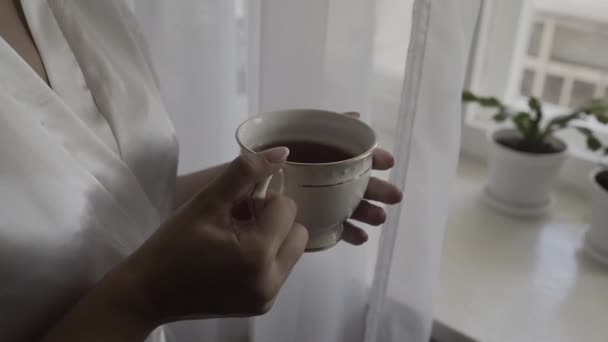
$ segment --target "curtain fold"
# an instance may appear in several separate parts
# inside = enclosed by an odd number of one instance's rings
[[[250,83],[257,86],[257,113],[286,108],[320,108],[337,111],[359,110],[369,120],[371,104],[370,80],[373,70],[372,60],[376,1],[364,0],[266,0],[260,2],[258,10],[250,12],[249,21],[260,23],[258,27],[249,27],[258,33],[259,69],[259,79]],[[360,341],[361,337],[370,279],[363,264],[375,254],[375,245],[355,248],[341,244],[329,251],[305,255],[294,269],[290,278],[282,290],[272,312],[265,316],[254,320],[252,333],[254,341]]]
[[[469,0],[456,2],[448,0],[419,0],[414,3],[412,29],[397,126],[401,133],[396,135],[394,152],[399,163],[390,177],[392,182],[401,186],[406,196],[402,206],[389,209],[388,221],[383,228],[368,315],[366,322],[366,342],[379,341],[428,341],[433,321],[433,295],[438,277],[443,237],[448,212],[449,196],[451,185],[455,179],[460,143],[461,113],[460,97],[466,76],[466,67],[481,3],[479,0]]]
[[[382,229],[367,227],[372,239],[365,247],[353,247],[342,243],[326,252],[306,254],[295,268],[270,314],[259,318],[184,322],[168,327],[167,341],[341,342],[372,341],[428,341],[432,319],[432,296],[439,267],[443,231],[447,214],[447,193],[455,174],[460,132],[460,93],[465,76],[467,57],[479,8],[479,0],[262,0],[199,0],[172,2],[157,0],[134,0],[133,7],[156,64],[165,100],[174,120],[181,145],[180,171],[189,171],[231,159],[235,156],[234,131],[247,114],[294,107],[363,112],[363,119],[375,127],[382,144],[396,154],[398,164],[390,178],[407,192],[403,206],[389,209],[389,222]],[[241,71],[245,73],[244,93],[239,93],[237,77]],[[244,4],[244,17],[237,17],[235,4]]]
[[[172,115],[180,141],[180,158],[179,173],[185,173],[223,162],[238,151],[233,132],[234,127],[246,117],[246,113],[240,109],[237,91],[237,31],[235,11],[235,2],[230,0],[217,1],[201,0],[174,1],[152,0],[132,0],[135,13],[150,49],[161,84],[161,88],[168,111]]]
[[[426,48],[429,31],[429,26],[431,3],[427,1],[415,1],[413,8],[411,35],[400,104],[399,108],[397,126],[401,130],[401,134],[396,134],[393,152],[399,161],[391,175],[390,179],[394,184],[398,184],[407,196],[404,200],[404,205],[414,197],[409,194],[407,183],[413,145],[413,139],[412,135],[417,116],[421,113],[417,111]],[[396,241],[399,231],[402,209],[402,205],[388,209],[387,221],[380,237],[380,244],[372,289],[370,297],[370,304],[366,319],[365,342],[377,341],[378,335],[382,333],[379,329],[385,317],[382,313],[386,307],[388,286],[392,264],[396,246]],[[401,318],[407,331],[404,336],[414,341],[421,340],[420,337],[412,339],[413,335],[425,336],[429,334],[425,327],[425,322],[432,321],[432,317],[425,317],[424,313],[410,310],[410,303],[401,303],[404,309]],[[420,273],[418,263],[414,272]]]

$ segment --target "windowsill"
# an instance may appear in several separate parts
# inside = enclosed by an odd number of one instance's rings
[[[606,270],[589,259],[581,250],[582,239],[589,224],[589,205],[585,198],[558,186],[556,193],[556,206],[551,215],[534,219],[524,219],[507,216],[493,210],[481,201],[481,194],[487,171],[483,164],[462,158],[459,173],[452,196],[450,216],[446,230],[441,269],[440,287],[435,309],[437,319],[453,328],[478,340],[499,342],[516,341],[526,342],[539,341],[565,342],[570,341],[606,341],[605,318],[608,314],[608,302],[605,295],[608,282]]]

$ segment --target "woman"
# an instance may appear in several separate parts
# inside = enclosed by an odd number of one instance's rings
[[[290,271],[303,252],[307,239],[306,229],[294,221],[297,208],[288,197],[273,195],[254,222],[235,219],[235,212],[254,184],[283,167],[289,150],[282,147],[236,159],[230,164],[176,178],[177,145],[173,128],[162,105],[153,72],[129,11],[120,1],[0,0],[0,201],[0,331],[1,341],[144,341],[161,324],[182,319],[258,315],[268,311]],[[366,194],[368,199],[389,203],[399,203],[402,193],[389,183],[373,179]],[[352,219],[376,225],[385,221],[383,209],[363,201]],[[353,244],[361,244],[368,238],[363,230],[349,224],[342,239]],[[393,157],[380,149],[374,155],[374,166],[380,170],[392,167]]]

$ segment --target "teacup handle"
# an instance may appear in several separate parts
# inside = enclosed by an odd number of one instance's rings
[[[271,181],[275,176],[279,178],[280,182],[279,193],[283,193],[284,189],[284,175],[283,170],[280,170],[276,173],[268,177],[264,180],[256,185],[253,190],[251,194],[252,203],[254,212],[257,213],[263,209],[267,194],[269,186]]]

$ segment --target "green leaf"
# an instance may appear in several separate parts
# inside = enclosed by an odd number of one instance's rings
[[[497,108],[503,107],[499,100],[494,97],[487,97],[485,98],[478,98],[478,103],[483,107],[499,107]]]
[[[608,155],[608,147],[604,147],[603,152],[604,155]]]
[[[577,130],[586,136],[589,136],[593,134],[593,133],[590,128],[585,127],[581,127],[577,126],[578,127],[573,127]]]
[[[476,95],[469,91],[463,91],[462,96],[462,101],[466,103],[467,102],[474,102],[478,104],[483,107],[487,107],[500,108],[502,109],[506,107],[496,98],[494,97],[481,97]]]
[[[533,97],[531,97],[528,102],[528,104],[529,108],[537,112],[541,110],[541,107],[540,102],[537,98]]]
[[[590,104],[580,109],[579,111],[584,113],[588,115],[592,115],[596,117],[599,122],[604,123],[608,123],[608,104],[605,100],[601,99],[595,99],[590,102]]]
[[[505,111],[500,111],[493,116],[493,120],[497,122],[503,122],[509,118],[509,114]]]
[[[598,122],[602,123],[603,124],[608,124],[608,115],[604,113],[594,113],[594,115]]]
[[[599,139],[598,139],[594,136],[589,136],[586,141],[587,145],[588,148],[592,151],[597,151],[602,148],[602,144]]]
[[[592,99],[590,103],[590,107],[605,107],[607,104],[605,100],[600,98],[595,98],[597,99]]]
[[[573,127],[586,137],[586,143],[588,148],[592,151],[596,151],[601,150],[603,146],[601,141],[597,138],[592,130],[586,127],[582,127],[578,126],[577,127]]]
[[[462,94],[462,101],[465,102],[469,102],[476,101],[477,99],[477,98],[472,92],[465,90]]]
[[[534,120],[537,124],[541,122],[543,118],[543,114],[541,105],[540,101],[536,98],[534,97],[530,97],[528,104],[529,108],[537,115],[535,116]]]
[[[579,112],[575,112],[575,113],[559,116],[553,119],[550,124],[560,128],[565,128],[568,124],[569,122],[578,118],[579,118],[580,113]]]
[[[528,139],[532,138],[533,133],[533,128],[535,125],[529,113],[524,112],[520,112],[512,118],[515,125],[518,130],[524,137],[524,139]]]

